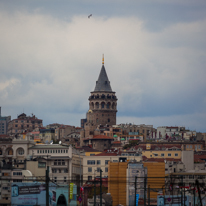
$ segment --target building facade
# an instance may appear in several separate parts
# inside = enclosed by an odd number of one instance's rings
[[[30,116],[26,116],[26,114],[25,113],[21,113],[23,114],[17,116],[17,119],[15,119],[11,120],[8,124],[8,131],[7,133],[11,135],[16,134],[22,133],[26,131],[28,132],[32,131],[36,128],[41,127],[43,126],[42,122],[44,122],[40,119],[39,119],[34,115]]]
[[[8,123],[11,119],[11,116],[1,116],[1,106],[0,108],[0,135],[4,135],[7,134],[8,124]]]

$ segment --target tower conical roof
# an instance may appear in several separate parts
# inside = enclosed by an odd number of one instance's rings
[[[98,80],[96,81],[96,85],[94,90],[95,92],[102,91],[112,92],[111,85],[110,87],[110,82],[107,75],[104,65],[105,64],[103,64],[100,72]]]

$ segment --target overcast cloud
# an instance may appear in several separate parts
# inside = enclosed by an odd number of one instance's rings
[[[93,90],[101,68],[103,52],[105,57],[105,67],[113,89],[118,97],[118,108],[117,123],[151,124],[155,126],[184,126],[192,130],[206,132],[206,80],[206,5],[205,1],[172,1],[173,3],[162,1],[131,1],[129,5],[122,1],[87,1],[83,4],[79,1],[49,1],[45,0],[39,1],[21,1],[1,1],[0,6],[0,103],[3,116],[11,115],[13,119],[23,111],[28,115],[34,113],[38,118],[43,119],[43,124],[46,125],[54,122],[79,126],[81,118],[84,118],[89,107],[88,97]],[[90,13],[94,15],[90,18],[86,18]]]

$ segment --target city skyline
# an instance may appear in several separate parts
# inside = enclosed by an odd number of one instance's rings
[[[166,2],[162,0],[152,1],[131,1],[130,3],[122,1],[83,1],[72,2],[64,1],[57,2],[52,0],[48,4],[46,0],[28,1],[22,0],[17,2],[13,1],[0,2],[0,17],[1,21],[0,40],[0,62],[0,103],[2,116],[10,116],[14,119],[23,112],[29,115],[33,114],[43,121],[43,125],[57,122],[76,126],[80,126],[80,119],[85,118],[89,107],[88,97],[95,87],[102,64],[102,54],[104,54],[104,63],[111,86],[118,99],[117,110],[117,123],[151,124],[155,127],[160,126],[182,126],[198,132],[206,132],[205,126],[206,118],[206,83],[205,79],[206,73],[205,65],[206,57],[206,5],[204,1],[180,1]]]

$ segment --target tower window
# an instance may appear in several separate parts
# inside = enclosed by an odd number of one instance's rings
[[[96,105],[96,109],[99,109],[99,103],[98,102],[94,105]]]
[[[103,101],[101,104],[101,105],[102,110],[105,106],[105,103]]]
[[[108,119],[108,122],[110,122],[110,119]]]
[[[98,123],[98,117],[96,120],[96,123]]]

